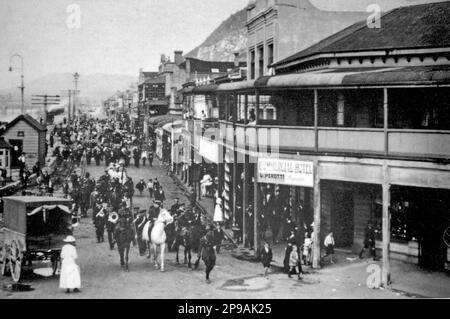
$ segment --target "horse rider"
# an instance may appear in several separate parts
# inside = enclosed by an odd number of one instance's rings
[[[151,223],[149,229],[149,231],[150,233],[155,223],[158,218],[163,205],[162,205],[161,201],[157,200],[155,200],[153,205],[149,208],[148,213],[148,220]]]
[[[136,219],[134,221],[136,227],[137,233],[137,241],[139,249],[140,256],[145,256],[146,246],[142,239],[142,234],[144,227],[148,220],[146,216],[145,217],[146,211],[144,210],[140,210],[137,208],[139,210]]]
[[[175,217],[179,213],[179,209],[181,206],[181,204],[179,202],[179,198],[175,198],[175,203],[171,206],[170,211],[171,215]]]
[[[108,240],[110,248],[112,251],[114,248],[115,243],[114,234],[115,228],[117,224],[119,217],[117,213],[113,211],[112,212],[112,207],[108,206],[108,218],[106,226],[108,235]]]

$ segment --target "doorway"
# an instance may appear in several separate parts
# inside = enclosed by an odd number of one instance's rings
[[[23,151],[23,140],[8,140],[9,144],[13,147],[11,151],[11,168],[14,169],[20,168],[20,163],[19,158],[21,155]]]
[[[354,211],[353,190],[341,187],[336,187],[333,192],[333,204],[331,214],[331,231],[333,232],[335,241],[335,246],[339,248],[351,248],[353,244],[354,234]]]

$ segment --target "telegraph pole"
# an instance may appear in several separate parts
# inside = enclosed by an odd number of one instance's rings
[[[73,119],[75,119],[76,115],[76,104],[78,89],[78,85],[79,75],[77,71],[74,75],[73,73],[75,88],[73,99]]]
[[[60,101],[60,96],[58,95],[50,95],[46,94],[44,95],[33,95],[32,98],[32,105],[34,105],[43,106],[44,110],[44,116],[43,121],[45,126],[47,125],[48,115],[48,106],[51,105],[59,105]]]
[[[21,90],[21,114],[24,114],[24,91],[25,87],[24,84],[23,65],[23,58],[22,56],[18,54],[15,54],[10,57],[10,64],[9,71],[12,72],[15,68],[12,67],[12,58],[16,57],[20,58],[21,62],[21,68],[20,66],[21,74],[21,86],[19,87]]]
[[[68,117],[68,122],[69,122],[73,119],[75,119],[75,98],[75,94],[79,92],[79,91],[72,90],[68,89],[70,90],[62,90],[62,93],[66,96],[68,96],[68,113],[67,111]],[[73,116],[72,118],[72,114],[73,112]],[[71,105],[72,103],[72,107]]]

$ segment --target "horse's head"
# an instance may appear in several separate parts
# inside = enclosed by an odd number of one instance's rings
[[[157,222],[161,222],[166,224],[167,225],[173,222],[174,220],[169,211],[165,209],[161,209],[160,214],[159,214]]]

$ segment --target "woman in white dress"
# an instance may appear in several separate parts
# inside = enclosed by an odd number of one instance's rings
[[[75,292],[79,292],[81,287],[80,268],[76,263],[77,255],[75,245],[76,239],[72,236],[67,236],[63,241],[67,243],[63,247],[61,251],[61,259],[62,261],[60,277],[60,289],[66,289],[66,293],[69,293],[71,288]]]
[[[214,222],[217,223],[222,223],[223,221],[223,215],[222,200],[221,198],[217,198],[216,203],[213,219]]]

